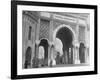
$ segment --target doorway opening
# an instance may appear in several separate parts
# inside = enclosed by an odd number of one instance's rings
[[[73,64],[73,44],[75,36],[74,32],[71,27],[67,26],[69,27],[65,26],[61,26],[57,28],[54,33],[54,38],[58,38],[62,41],[63,47],[63,63],[66,64]]]
[[[81,42],[80,44],[79,51],[79,58],[81,63],[85,63],[85,47],[84,43]]]
[[[24,68],[28,68],[31,67],[31,57],[32,51],[31,47],[29,47],[26,49],[25,60]]]
[[[44,57],[43,64],[44,66],[48,66],[48,45],[49,47],[48,40],[46,39],[41,39],[40,41],[39,48],[41,45],[44,49]]]

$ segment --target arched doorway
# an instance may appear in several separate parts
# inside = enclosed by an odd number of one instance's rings
[[[62,63],[66,63],[71,64],[73,63],[73,43],[75,38],[75,34],[73,30],[70,26],[64,25],[62,25],[58,27],[54,32],[53,38],[55,41],[55,38],[58,38],[62,41],[63,45],[63,52],[64,62]]]
[[[48,45],[49,47],[48,40],[46,39],[41,39],[40,42],[39,46],[43,46],[44,48],[44,61],[43,65],[46,66],[48,65]]]
[[[32,51],[31,47],[29,47],[26,49],[25,58],[25,62],[24,67],[27,68],[31,67],[31,57]]]
[[[83,42],[81,42],[79,48],[79,58],[81,63],[85,63],[85,46]]]

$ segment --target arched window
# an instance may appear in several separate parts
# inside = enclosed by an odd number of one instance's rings
[[[30,25],[29,28],[28,40],[31,40],[31,36],[32,28]]]

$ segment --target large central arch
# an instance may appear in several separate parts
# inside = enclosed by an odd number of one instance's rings
[[[68,25],[63,24],[59,26],[53,31],[53,41],[55,41],[56,36],[59,30],[63,28],[69,29],[72,33],[73,37],[73,45],[74,43],[74,42],[76,39],[75,31]]]
[[[73,50],[73,46],[75,41],[75,36],[76,38],[74,30],[69,26],[64,24],[59,26],[54,30],[53,36],[53,40],[54,42],[56,38],[58,38],[62,41],[63,47],[63,52],[67,51],[69,62],[67,63],[72,63],[73,59],[73,55],[72,53],[70,58],[69,48],[71,48],[71,54]]]

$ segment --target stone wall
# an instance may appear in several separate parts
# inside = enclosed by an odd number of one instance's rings
[[[31,47],[32,51],[32,54],[31,59],[34,55],[34,48],[35,40],[36,32],[37,22],[28,15],[27,16],[28,12],[26,10],[27,14],[24,12],[23,11],[22,24],[22,58],[23,56],[22,60],[22,64],[23,62],[22,67],[24,67],[25,60],[25,56],[27,48],[30,47]],[[31,35],[30,37],[32,38],[28,39],[29,37],[29,27],[31,27],[31,33],[30,31]]]
[[[50,57],[50,48],[53,42],[53,33],[57,27],[58,27],[64,24],[65,25],[67,25],[75,32],[72,34],[76,36],[74,36],[75,38],[76,43],[75,41],[74,45],[74,54],[76,57],[76,58],[74,57],[75,60],[77,58],[78,60],[79,55],[78,57],[79,53],[78,55],[79,42],[85,42],[85,29],[86,31],[85,27],[87,26],[80,26],[78,22],[76,21],[75,23],[61,20],[54,19],[53,16],[51,16],[53,13],[50,13],[50,16],[48,16],[50,18],[44,18],[46,17],[42,18],[39,14],[41,13],[39,11],[38,13],[33,11],[34,12],[29,11],[31,12],[27,11],[23,11],[22,26],[22,57],[23,55],[22,62],[23,64],[22,65],[24,68],[25,58],[26,51],[29,45],[32,49],[32,54],[31,58],[33,58],[35,55],[36,53],[38,56],[38,51],[39,43],[41,39],[47,39],[48,41],[49,46],[48,49],[49,59]],[[29,29],[30,25],[32,27],[31,34],[31,38],[29,41],[28,37],[29,33]],[[36,45],[38,47],[35,47],[35,43]]]

